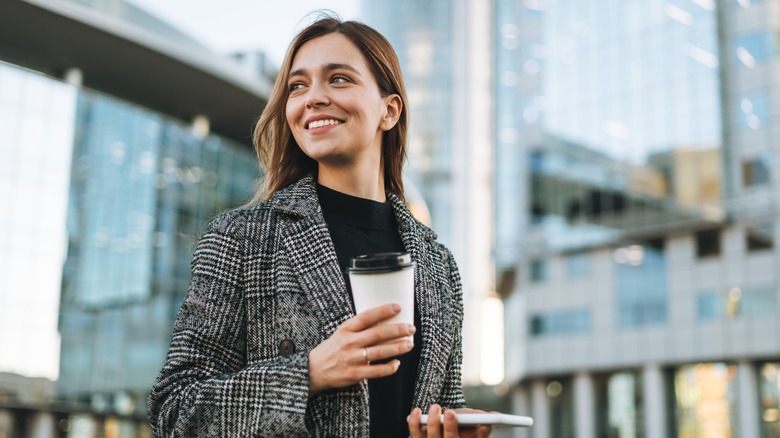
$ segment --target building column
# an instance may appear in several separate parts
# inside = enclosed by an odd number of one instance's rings
[[[551,431],[550,418],[550,412],[549,400],[546,391],[546,382],[543,380],[534,380],[531,389],[532,393],[531,396],[532,414],[534,422],[532,429],[532,438],[550,438]]]
[[[29,436],[33,438],[45,438],[53,436],[55,429],[55,422],[54,415],[48,412],[39,412],[31,415],[30,432]]]
[[[760,416],[758,405],[759,398],[756,372],[755,367],[752,363],[740,360],[737,364],[737,388],[738,392],[737,397],[738,402],[737,406],[739,422],[738,426],[739,430],[739,436],[744,437],[758,437],[760,428],[759,421]]]
[[[663,374],[658,364],[649,364],[644,367],[642,375],[642,384],[645,433],[646,438],[666,438],[666,421],[664,401],[664,383]]]
[[[585,372],[578,372],[574,378],[574,403],[576,436],[578,438],[595,438],[595,396],[593,379],[589,373]]]
[[[512,409],[512,414],[526,416],[534,416],[530,409],[529,400],[529,392],[526,385],[521,385],[512,392],[512,399],[511,403]],[[511,429],[513,438],[528,438],[532,437],[530,428],[521,427],[517,427]]]

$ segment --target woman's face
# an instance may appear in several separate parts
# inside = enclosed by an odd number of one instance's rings
[[[287,82],[289,94],[286,106],[286,117],[294,138],[305,154],[318,162],[320,166],[346,167],[363,166],[380,166],[382,132],[395,126],[400,110],[400,97],[394,95],[383,97],[373,75],[360,51],[348,38],[338,33],[332,33],[309,40],[301,46],[294,57]]]

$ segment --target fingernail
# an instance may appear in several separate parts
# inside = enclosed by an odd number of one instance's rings
[[[400,312],[401,309],[399,304],[394,304],[396,303],[392,304],[392,310],[395,312]]]
[[[408,332],[411,334],[415,333],[416,329],[416,328],[413,324],[409,324],[407,328]]]
[[[405,345],[406,349],[410,349],[413,348],[414,345],[413,341],[409,340],[405,342]]]

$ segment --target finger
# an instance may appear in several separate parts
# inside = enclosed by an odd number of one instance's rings
[[[343,328],[351,331],[358,332],[362,331],[396,315],[400,312],[400,305],[395,303],[391,303],[366,310],[349,319],[342,324]]]
[[[396,359],[387,363],[377,364],[373,364],[363,367],[358,371],[359,375],[359,380],[368,379],[372,379],[384,377],[394,374],[398,369],[400,365],[400,361]]]
[[[423,438],[426,436],[425,431],[422,430],[421,426],[421,422],[422,410],[419,408],[414,408],[411,413],[408,423],[409,430],[411,438]]]
[[[440,431],[441,427],[441,407],[437,404],[433,404],[429,407],[428,414],[428,420],[426,428],[427,432],[427,437],[432,438],[437,438],[441,437]]]
[[[483,438],[488,438],[491,436],[492,430],[492,426],[488,425],[480,425],[478,429],[478,437]]]
[[[354,341],[355,345],[360,346],[375,346],[379,344],[388,343],[395,340],[399,340],[403,338],[411,339],[416,330],[413,324],[400,323],[396,324],[382,324],[364,330],[356,334]]]
[[[455,414],[452,410],[446,410],[444,413],[444,421],[443,430],[445,438],[456,438],[459,436],[457,418]]]
[[[414,342],[410,339],[404,339],[402,340],[386,344],[377,345],[357,350],[356,356],[357,358],[355,363],[361,363],[376,362],[395,357],[400,356],[412,350],[414,346]]]

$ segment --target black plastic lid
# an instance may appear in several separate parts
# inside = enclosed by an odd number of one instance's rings
[[[381,253],[361,255],[350,260],[349,271],[355,273],[373,273],[397,271],[408,267],[412,267],[415,265],[409,253],[401,252],[388,252],[386,253]]]

